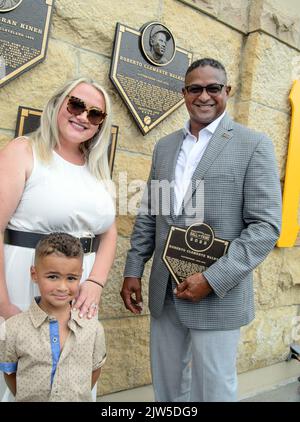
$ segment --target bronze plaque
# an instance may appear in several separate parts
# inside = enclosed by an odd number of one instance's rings
[[[23,135],[28,134],[34,131],[39,127],[40,121],[40,117],[42,113],[42,110],[21,106],[19,106],[18,110],[16,127],[15,134],[15,138]],[[118,126],[113,125],[111,131],[111,137],[109,146],[108,151],[108,161],[111,174],[112,176],[113,171],[115,155],[117,142],[118,132]]]
[[[205,269],[211,265],[227,252],[230,242],[226,240],[216,238],[213,229],[209,225],[204,223],[200,224],[197,223],[190,226],[186,229],[171,225],[163,254],[163,260],[165,264],[178,285],[181,282],[187,277],[196,273],[202,273]]]
[[[130,111],[143,135],[146,134],[181,105],[184,103],[182,92],[184,81],[185,73],[192,60],[192,53],[177,46],[173,35],[167,27],[158,22],[152,22],[144,25],[139,31],[118,23],[116,30],[113,55],[110,72],[110,78]]]
[[[51,18],[54,0],[0,0],[0,87],[45,59]]]

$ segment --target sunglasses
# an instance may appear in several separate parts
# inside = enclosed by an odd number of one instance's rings
[[[225,85],[223,84],[214,83],[206,86],[197,85],[193,85],[185,86],[184,90],[189,94],[193,95],[198,96],[202,94],[204,89],[205,89],[207,93],[211,96],[216,96],[220,94],[222,90]]]
[[[67,105],[67,111],[71,114],[76,116],[80,115],[86,111],[87,113],[87,118],[89,122],[93,125],[100,125],[104,120],[107,114],[104,112],[99,108],[95,106],[94,106],[87,108],[86,103],[82,100],[79,98],[72,96],[66,95],[69,99]]]

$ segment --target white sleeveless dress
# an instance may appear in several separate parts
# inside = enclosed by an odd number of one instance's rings
[[[50,163],[45,164],[39,161],[33,150],[33,170],[27,182],[20,202],[8,225],[9,229],[30,232],[45,233],[58,232],[65,232],[78,237],[83,237],[93,234],[100,234],[106,231],[112,224],[115,218],[115,209],[113,200],[101,181],[97,180],[90,172],[87,165],[75,165],[65,160],[53,150],[53,158]],[[28,308],[34,296],[39,294],[37,286],[31,281],[30,272],[30,267],[33,263],[34,257],[34,249],[9,245],[4,245],[5,274],[10,301],[24,311]],[[82,280],[88,277],[95,259],[95,253],[84,255]],[[0,381],[0,401],[5,401],[9,398],[3,384],[4,381]]]

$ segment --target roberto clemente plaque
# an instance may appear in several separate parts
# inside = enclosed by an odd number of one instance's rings
[[[115,37],[113,56],[110,73],[110,79],[115,86],[135,120],[144,136],[184,102],[182,94],[185,73],[192,60],[192,53],[177,46],[174,36],[166,26],[158,22],[151,22],[144,25],[140,30],[136,30],[119,23],[117,25]]]
[[[213,229],[207,224],[203,223],[199,224],[197,223],[188,227],[187,229],[171,226],[169,232],[163,255],[163,260],[165,264],[175,280],[178,284],[183,281],[186,277],[196,273],[202,273],[208,267],[214,263],[227,252],[230,242],[226,240],[216,238]]]
[[[42,61],[46,57],[47,43],[54,0],[0,0],[0,87]]]

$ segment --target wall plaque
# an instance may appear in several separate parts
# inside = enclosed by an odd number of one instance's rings
[[[185,73],[192,60],[192,53],[177,46],[173,35],[167,27],[158,22],[151,22],[144,25],[140,30],[136,30],[119,23],[117,24],[114,44],[113,57],[110,72],[110,78],[130,111],[142,133],[146,134],[177,108],[184,103],[182,93]]]
[[[0,0],[0,87],[45,59],[51,18],[54,0]]]
[[[27,134],[34,131],[39,127],[40,119],[41,113],[42,115],[42,110],[22,106],[18,106],[18,110],[16,128],[15,133],[15,137],[21,136]],[[113,125],[111,131],[111,137],[110,144],[108,150],[108,161],[111,174],[112,176],[113,171],[115,155],[117,142],[118,130],[118,126]]]

